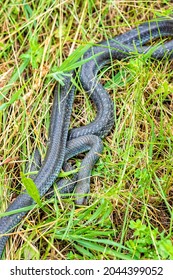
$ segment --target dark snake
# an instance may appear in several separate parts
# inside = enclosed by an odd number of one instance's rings
[[[84,55],[84,59],[92,58],[81,67],[80,80],[83,87],[94,104],[97,112],[96,117],[94,121],[85,126],[69,130],[70,119],[73,105],[75,88],[71,81],[71,77],[64,76],[64,86],[61,86],[60,91],[58,84],[55,88],[54,93],[54,99],[49,132],[49,141],[45,159],[34,181],[39,191],[41,197],[45,195],[56,179],[64,163],[72,157],[84,152],[89,151],[86,155],[82,162],[75,187],[76,199],[76,204],[83,204],[85,201],[90,189],[90,177],[91,171],[95,163],[98,159],[103,147],[101,138],[105,137],[110,131],[114,124],[114,113],[113,102],[104,88],[98,81],[97,76],[99,70],[113,59],[125,59],[136,53],[146,53],[151,47],[144,45],[150,41],[158,38],[162,38],[166,36],[173,36],[173,18],[167,19],[162,18],[155,21],[147,22],[138,26],[138,27],[109,40],[103,41],[97,45],[90,48]],[[0,256],[1,256],[8,237],[8,233],[11,233],[28,211],[23,211],[16,214],[5,216],[0,219]],[[173,40],[159,45],[153,51],[151,56],[155,59],[161,59],[163,58],[172,59],[173,55]],[[8,208],[7,212],[22,208],[30,205],[34,203],[33,199],[25,192],[22,192]],[[60,192],[63,193],[67,191],[67,188],[60,188]],[[71,71],[71,76],[75,77],[75,72]]]

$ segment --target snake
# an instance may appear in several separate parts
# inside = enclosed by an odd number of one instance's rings
[[[76,198],[75,202],[78,206],[86,203],[88,193],[90,192],[90,177],[92,169],[103,149],[102,139],[110,132],[114,124],[114,108],[112,100],[102,84],[98,81],[98,73],[102,68],[113,60],[118,60],[127,59],[137,53],[144,54],[151,50],[151,57],[154,59],[160,59],[164,58],[169,59],[173,59],[173,40],[163,42],[164,37],[173,36],[173,19],[171,18],[161,18],[140,24],[139,26],[108,40],[103,41],[90,47],[82,57],[88,61],[81,66],[80,73],[80,81],[84,90],[92,101],[96,110],[96,116],[94,120],[87,125],[73,128],[69,130],[70,121],[75,93],[75,86],[72,81],[75,77],[75,72],[74,70],[64,76],[63,85],[57,84],[54,90],[54,96],[49,131],[49,139],[45,158],[37,174],[34,179],[34,182],[37,187],[41,197],[44,196],[53,184],[62,168],[63,164],[73,157],[81,153],[88,152],[82,161],[75,187],[73,187]],[[0,255],[1,257],[9,235],[25,216],[27,212],[26,207],[35,203],[33,199],[24,190],[10,205],[5,212],[8,214],[0,218]],[[162,43],[155,48],[146,44],[158,38],[162,38]],[[61,183],[59,187],[60,193],[68,192],[67,188],[63,188]],[[22,210],[14,214],[7,213],[18,209]]]

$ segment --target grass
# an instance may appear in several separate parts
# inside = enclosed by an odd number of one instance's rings
[[[173,146],[172,137],[173,118],[172,85],[173,65],[169,60],[154,61],[139,54],[128,61],[114,61],[101,72],[101,80],[112,97],[115,108],[115,127],[104,141],[104,150],[92,173],[91,191],[89,205],[80,207],[74,205],[73,197],[67,196],[63,199],[60,195],[47,201],[42,200],[42,208],[32,206],[26,217],[11,235],[2,259],[173,259],[172,231],[173,215],[172,209],[173,191],[173,160]],[[33,150],[38,147],[44,159],[48,137],[54,77],[61,80],[61,72],[76,65],[65,59],[79,47],[75,54],[80,57],[83,48],[87,48],[92,41],[96,43],[106,38],[111,38],[132,28],[147,20],[171,14],[173,5],[170,1],[81,1],[77,0],[51,1],[44,0],[36,1],[7,1],[0,2],[1,14],[0,51],[0,121],[1,157],[0,172],[0,208],[2,213],[21,191],[21,172],[25,172],[26,163],[30,160]],[[76,95],[71,121],[71,127],[88,124],[95,116],[95,112],[87,96],[78,82],[78,89]],[[77,159],[77,167],[81,160]]]

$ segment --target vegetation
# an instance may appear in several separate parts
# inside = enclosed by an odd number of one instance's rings
[[[114,61],[100,72],[100,80],[111,95],[115,108],[115,127],[104,141],[104,150],[92,173],[91,192],[87,206],[75,207],[73,195],[59,196],[47,200],[43,198],[39,205],[29,207],[30,211],[10,237],[3,258],[8,259],[173,259],[173,236],[172,232],[173,214],[173,113],[173,86],[172,82],[173,70],[173,63],[167,60],[155,61],[144,55],[136,55],[128,61]],[[44,159],[48,137],[52,99],[52,90],[56,80],[62,83],[62,73],[76,66],[76,60],[91,43],[96,43],[124,32],[146,21],[163,16],[168,16],[172,13],[173,3],[167,0],[159,1],[67,0],[54,1],[50,0],[27,1],[23,0],[0,0],[1,17],[0,24],[0,138],[1,147],[0,158],[0,201],[1,217],[7,207],[21,191],[22,184],[25,180],[26,164],[37,147]],[[95,111],[86,94],[79,83],[77,74],[76,80],[78,84],[71,122],[71,127],[88,124],[94,117]],[[75,165],[80,165],[80,156]],[[75,55],[67,59],[75,50]]]

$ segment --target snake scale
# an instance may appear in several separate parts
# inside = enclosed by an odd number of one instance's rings
[[[110,131],[114,124],[114,113],[113,102],[104,88],[98,81],[97,76],[99,70],[113,59],[119,60],[128,58],[135,53],[146,53],[151,47],[145,45],[151,40],[168,36],[173,36],[173,18],[163,18],[144,23],[133,29],[112,39],[104,41],[88,49],[84,55],[84,59],[92,58],[82,65],[80,73],[80,80],[84,89],[94,104],[97,112],[95,120],[83,127],[74,128],[69,131],[70,120],[74,98],[75,88],[70,79],[75,76],[75,72],[70,72],[71,76],[65,76],[63,86],[56,85],[54,92],[54,98],[49,131],[49,138],[46,156],[34,180],[42,198],[52,185],[65,162],[72,157],[84,152],[88,151],[82,162],[75,187],[76,199],[76,204],[83,204],[86,200],[87,194],[90,189],[90,177],[91,171],[95,163],[98,159],[103,147],[101,138],[105,137]],[[8,234],[14,230],[15,226],[19,224],[22,218],[26,215],[27,211],[22,211],[18,213],[0,218],[0,256],[2,255],[6,242],[8,238]],[[161,59],[165,57],[168,59],[173,59],[173,40],[158,45],[152,52],[152,57],[156,59]],[[25,192],[22,192],[8,208],[7,212],[22,208],[30,205],[34,203],[33,199]],[[67,192],[66,188],[60,188],[60,192]]]

